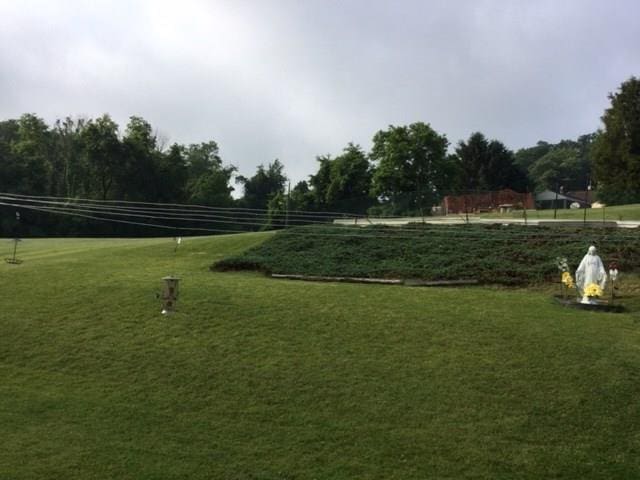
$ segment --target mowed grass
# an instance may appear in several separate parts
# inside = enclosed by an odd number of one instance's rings
[[[604,216],[605,221],[640,221],[640,204],[627,204],[629,205],[609,206],[602,208],[589,208],[586,212],[586,217],[587,221],[602,221]],[[556,211],[556,219],[580,220],[584,220],[584,209],[565,209],[561,208]],[[509,212],[501,213],[497,212],[479,215],[482,218],[524,218],[524,213],[521,209]],[[529,219],[554,219],[554,209],[545,209],[543,210],[527,210],[527,215]]]
[[[171,239],[105,240],[26,240],[18,247],[22,265],[0,264],[0,478],[240,479],[611,478],[638,478],[640,471],[640,318],[635,313],[613,314],[577,311],[556,306],[545,291],[485,289],[427,289],[387,286],[276,281],[251,273],[213,273],[207,268],[214,261],[258,244],[271,233],[186,239],[175,255]],[[178,313],[164,318],[154,295],[167,273],[182,277]],[[0,256],[10,256],[11,244],[6,240]]]

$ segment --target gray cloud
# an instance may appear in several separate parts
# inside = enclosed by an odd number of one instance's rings
[[[251,174],[257,165],[280,158],[294,182],[315,171],[315,155],[339,153],[350,140],[367,148],[374,133],[390,124],[427,121],[454,144],[478,130],[516,150],[542,139],[554,142],[596,130],[609,94],[631,75],[639,75],[640,4],[634,0],[602,1],[400,1],[220,1],[62,2],[0,0],[0,118],[13,118],[25,112],[35,112],[49,121],[68,115],[96,116],[108,111],[124,128],[129,115],[141,115],[170,140],[184,143],[217,140],[224,160],[237,166],[245,174]]]

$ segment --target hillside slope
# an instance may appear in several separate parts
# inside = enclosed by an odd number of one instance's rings
[[[595,228],[591,229],[528,227],[513,225],[466,225],[446,226],[413,224],[407,227],[363,227],[319,226],[301,227],[279,232],[267,241],[239,255],[227,258],[214,264],[214,270],[257,270],[275,273],[360,277],[417,278],[432,280],[474,279],[482,283],[495,283],[509,285],[523,285],[556,279],[557,274],[555,259],[560,256],[568,258],[570,266],[575,269],[590,244],[596,245],[605,263],[616,260],[623,271],[628,272],[640,268],[640,235],[636,230]]]
[[[544,292],[512,289],[421,289],[389,286],[276,281],[251,273],[211,273],[209,261],[239,254],[274,236],[265,233],[185,239],[175,254],[172,239],[116,240],[25,240],[18,249],[21,265],[0,264],[0,439],[0,478],[19,480],[46,478],[103,479],[397,479],[454,478],[458,479],[637,478],[640,472],[640,419],[639,394],[640,332],[637,315],[584,312],[558,307]],[[154,294],[167,273],[182,278],[177,313],[163,317]],[[6,241],[2,257],[11,251]]]

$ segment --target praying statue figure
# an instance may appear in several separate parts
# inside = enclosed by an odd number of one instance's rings
[[[604,290],[607,278],[606,272],[601,258],[597,255],[595,246],[590,246],[587,253],[583,258],[578,267],[575,274],[576,286],[583,296],[582,303],[594,303],[594,301],[585,294],[586,287],[592,284],[598,285],[602,291]]]

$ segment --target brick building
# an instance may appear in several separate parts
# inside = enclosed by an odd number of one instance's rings
[[[451,196],[445,196],[442,202],[442,210],[444,214],[477,213],[477,212],[497,210],[501,208],[516,208],[520,209],[524,208],[531,209],[535,208],[534,196],[530,193],[519,193],[509,189],[505,189],[499,191]]]

